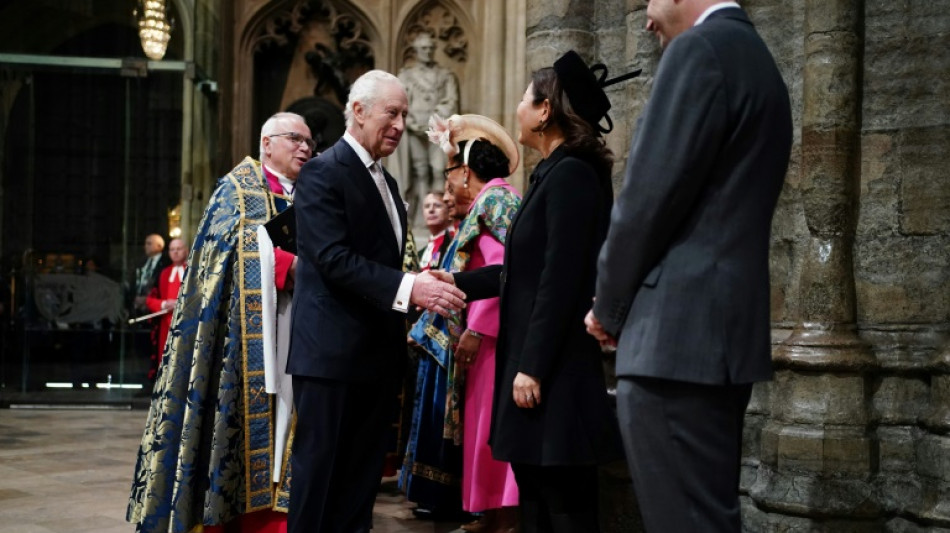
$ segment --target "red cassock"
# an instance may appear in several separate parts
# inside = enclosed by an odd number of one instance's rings
[[[166,300],[176,300],[182,283],[184,264],[176,271],[176,265],[169,265],[160,272],[157,286],[151,291],[146,300],[146,305],[150,312],[157,312],[162,310],[162,302]],[[159,359],[163,353],[172,318],[172,309],[162,316],[159,328],[158,347],[157,354]],[[152,368],[157,369],[157,359]]]

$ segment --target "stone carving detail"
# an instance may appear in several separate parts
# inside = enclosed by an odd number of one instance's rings
[[[400,189],[408,203],[410,224],[417,227],[424,226],[420,206],[426,194],[442,186],[442,171],[445,167],[445,156],[438,147],[429,143],[425,133],[429,118],[433,113],[445,117],[459,112],[459,75],[464,70],[468,55],[468,39],[456,15],[439,1],[424,3],[405,24],[400,34],[402,65],[397,74],[407,89],[410,109],[406,121],[406,132],[393,160]]]
[[[409,100],[409,108],[406,120],[406,130],[399,148],[401,167],[398,172],[400,188],[409,205],[409,220],[416,226],[423,224],[421,206],[425,196],[440,185],[445,164],[445,155],[439,147],[429,142],[426,132],[430,117],[434,114],[445,118],[458,112],[459,106],[458,80],[452,70],[439,64],[434,57],[436,41],[429,33],[419,32],[411,43],[416,55],[415,61],[400,70],[398,76],[405,87]],[[408,161],[408,168],[401,162]]]
[[[283,47],[291,43],[291,37],[300,33],[306,21],[314,12],[326,9],[322,1],[318,0],[300,0],[285,10],[270,18],[265,24],[259,35],[255,39],[251,48],[255,52],[265,47],[272,46]]]
[[[334,61],[339,65],[348,65],[354,60],[364,64],[367,60],[372,64],[374,56],[372,46],[365,34],[362,24],[349,13],[341,13],[329,2],[321,0],[300,0],[267,21],[251,48],[255,52],[269,46],[283,47],[293,43],[311,20],[318,20],[327,24],[337,46]],[[325,58],[335,53],[323,46],[324,50],[316,49]]]
[[[343,106],[346,102],[350,85],[358,76],[374,67],[375,61],[374,49],[362,22],[354,14],[337,7],[335,2],[324,0],[301,0],[272,15],[263,26],[253,42],[252,52],[275,58],[286,54],[292,57],[283,87],[280,108],[303,115],[320,150],[336,142],[344,130]],[[258,90],[273,90],[276,86],[272,85]],[[279,65],[281,61],[274,62],[264,61],[270,65]],[[277,109],[268,109],[263,114],[268,115]]]
[[[433,37],[438,41],[446,56],[459,63],[467,62],[468,42],[467,37],[456,16],[443,6],[439,4],[434,4],[424,11],[408,26],[408,30],[405,35],[403,58],[404,62],[414,59],[415,53],[411,43],[421,34],[426,33]]]

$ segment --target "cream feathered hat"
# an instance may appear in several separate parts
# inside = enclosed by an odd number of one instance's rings
[[[485,116],[474,114],[456,115],[444,119],[435,114],[429,118],[427,134],[431,142],[440,146],[447,156],[452,157],[459,153],[459,142],[464,141],[473,141],[466,144],[463,156],[463,163],[467,166],[471,147],[478,141],[486,141],[500,149],[509,160],[509,176],[517,168],[519,161],[519,153],[515,143],[509,134],[500,124]]]

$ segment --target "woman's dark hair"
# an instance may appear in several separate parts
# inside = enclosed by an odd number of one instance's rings
[[[546,98],[551,104],[551,118],[531,131],[542,131],[553,122],[559,126],[564,135],[565,140],[562,146],[568,154],[583,159],[592,165],[600,178],[609,185],[613,167],[613,153],[606,145],[605,140],[593,126],[575,113],[563,89],[553,68],[547,67],[532,73],[532,79],[534,98],[533,103],[539,106]]]
[[[477,179],[483,183],[497,177],[509,177],[509,160],[502,150],[489,142],[484,140],[480,140],[471,147],[468,166],[475,172]],[[471,141],[459,141],[459,153],[452,157],[453,166],[463,164],[465,146]]]

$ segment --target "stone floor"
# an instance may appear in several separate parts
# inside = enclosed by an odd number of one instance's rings
[[[146,410],[123,408],[106,409],[89,407],[72,409],[0,409],[0,533],[131,533],[134,529],[124,518],[135,454],[145,422]],[[436,523],[413,519],[409,504],[394,489],[380,491],[374,513],[375,533],[445,533],[455,531],[459,524]]]

